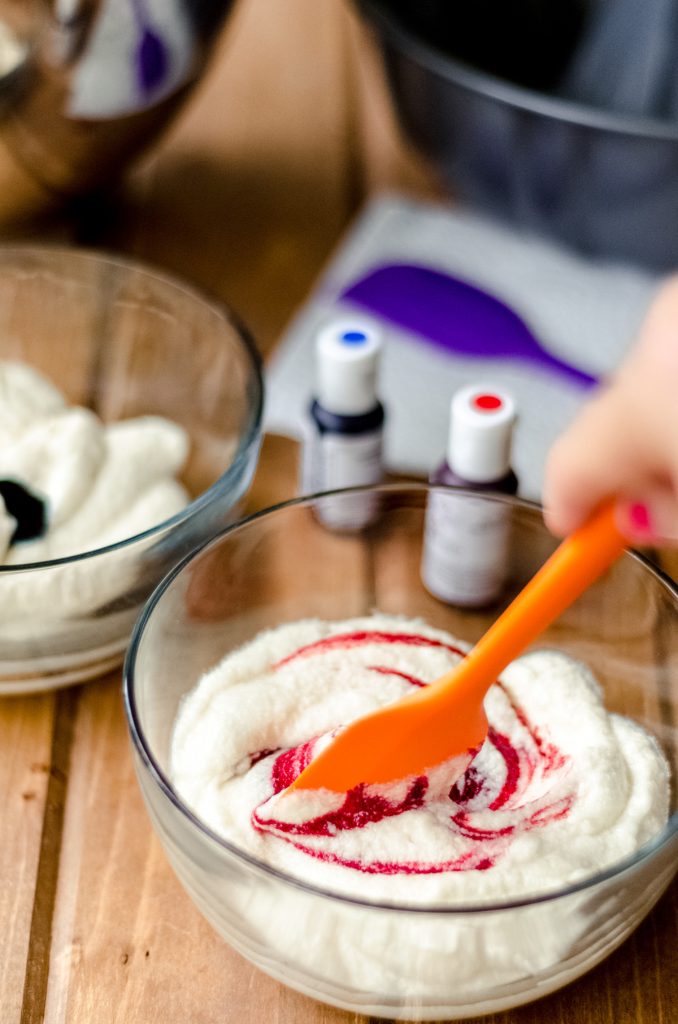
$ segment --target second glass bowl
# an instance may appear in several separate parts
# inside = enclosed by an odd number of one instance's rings
[[[148,414],[165,417],[185,428],[191,448],[180,480],[192,499],[183,510],[139,534],[97,550],[44,562],[0,567],[0,695],[46,689],[97,676],[121,661],[133,624],[153,587],[185,553],[219,531],[232,519],[254,473],[260,444],[263,386],[259,357],[245,329],[225,306],[165,274],[127,260],[80,251],[27,247],[0,248],[0,359],[24,361],[53,382],[71,404],[90,407],[105,423]]]

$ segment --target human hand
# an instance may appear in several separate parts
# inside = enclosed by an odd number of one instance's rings
[[[644,321],[637,344],[611,380],[603,386],[552,448],[546,466],[544,493],[544,515],[547,526],[558,535],[565,535],[581,524],[604,499],[616,498],[619,526],[633,544],[678,543],[678,274],[668,279],[659,290]]]

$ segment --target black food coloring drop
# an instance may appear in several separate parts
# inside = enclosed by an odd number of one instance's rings
[[[17,525],[11,538],[11,543],[30,540],[40,537],[45,533],[47,526],[47,520],[45,503],[31,492],[23,485],[13,480],[0,480],[0,496],[4,502],[7,513],[16,520]]]

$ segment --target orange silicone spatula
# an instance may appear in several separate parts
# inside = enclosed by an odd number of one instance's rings
[[[503,669],[553,621],[619,556],[627,543],[617,527],[612,503],[602,506],[589,520],[560,544],[554,553],[467,655],[457,666],[434,682],[381,709],[351,723],[303,770],[289,788],[327,789],[342,793],[361,783],[386,783],[420,773],[457,756],[460,776],[486,736],[488,728],[483,706],[484,695]]]

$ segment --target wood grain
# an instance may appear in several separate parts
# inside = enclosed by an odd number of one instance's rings
[[[109,238],[112,242],[181,273],[232,302],[252,330],[263,351],[268,350],[296,305],[301,301],[355,208],[351,112],[346,96],[346,16],[341,4],[308,0],[249,0],[238,5],[207,77],[192,100],[187,113],[131,179]]]
[[[82,203],[76,223],[65,215],[50,226],[51,235],[120,249],[173,270],[231,302],[253,330],[263,353],[269,352],[362,201],[376,190],[395,188],[424,196],[438,196],[438,184],[401,138],[386,91],[379,57],[349,3],[336,0],[241,0],[224,34],[211,69],[180,120],[130,178],[123,192]],[[0,1012],[2,1024],[142,1024],[152,1021],[199,1024],[368,1024],[368,1018],[322,1006],[265,977],[222,942],[193,907],[173,875],[152,832],[135,780],[117,675],[61,695],[2,701],[0,705],[0,797],[3,807],[0,852]],[[570,987],[536,1004],[488,1018],[494,1024],[674,1024],[678,1002],[678,884],[674,884],[648,919],[608,961]],[[296,449],[282,438],[267,438],[248,507],[252,510],[292,496],[296,486]],[[374,572],[402,574],[401,586],[415,566],[395,562],[396,552],[384,547],[373,560]],[[664,565],[676,574],[678,563],[673,555]]]
[[[63,833],[64,808],[69,779],[73,716],[78,694],[74,691],[63,691],[55,696],[54,723],[49,761],[38,767],[48,776],[38,866],[34,884],[34,895],[28,943],[21,1015],[21,1024],[36,1024],[43,1019],[46,995],[49,978],[49,965],[52,936],[52,925]]]
[[[0,702],[0,804],[2,811],[0,822],[0,1002],[3,1024],[16,1024],[20,1021],[34,910],[34,897],[41,853],[41,840],[50,782],[54,777],[52,770],[52,736],[54,724],[54,698],[49,696],[26,698],[9,698]],[[58,803],[58,795],[53,790],[54,800]]]
[[[118,1024],[145,1020],[190,1021],[200,1024],[246,1020],[287,1020],[307,1024],[347,1024],[361,1020],[356,1015],[320,1006],[265,977],[238,956],[208,926],[180,888],[152,832],[135,780],[117,677],[82,688],[74,714],[73,741],[59,860],[59,883],[55,902],[45,1019],[50,1024],[68,1024],[96,1020],[98,1024]],[[335,538],[318,528],[316,540],[321,549],[308,563],[327,572],[335,584],[338,572],[353,572],[346,558],[363,574],[359,542]],[[269,495],[278,487],[280,495],[289,484],[288,468],[295,454],[291,442],[273,439],[265,446],[259,474]],[[299,561],[299,549],[293,545],[285,552],[273,550],[270,557],[291,559],[287,569],[279,566],[274,575],[284,582]],[[312,523],[300,529],[299,544],[314,548]],[[256,484],[252,493],[263,493]]]
[[[59,879],[52,926],[45,1019],[49,1024],[122,1024],[131,1021],[161,1020],[205,1024],[236,1024],[243,1020],[266,1024],[272,1020],[303,1024],[367,1024],[370,1019],[317,1004],[267,978],[230,949],[204,921],[179,886],[151,830],[134,777],[117,677],[83,687],[73,710],[73,737],[59,861]],[[608,961],[570,987],[535,1004],[487,1018],[491,1024],[537,1024],[575,1021],[587,1024],[669,1024],[678,995],[678,885],[674,885],[645,923]],[[267,439],[252,494],[266,500],[286,497],[296,447],[286,439]],[[402,558],[391,543],[376,546],[373,557],[376,596],[404,585],[418,569],[418,559]]]
[[[0,1007],[3,1021],[31,1024],[42,1020],[47,983],[53,906],[55,898],[72,737],[72,715],[77,699],[76,691],[31,698],[3,698],[0,702],[0,796],[2,803],[0,858]],[[0,331],[3,358],[28,360],[56,382],[72,402],[87,402],[90,396],[92,367],[96,361],[99,317],[98,268],[87,268],[80,277],[76,273],[66,289],[69,301],[55,291],[45,298],[43,283],[50,270],[28,254],[21,274],[9,273],[0,255]],[[64,360],[59,344],[65,336],[69,342],[69,358]]]

